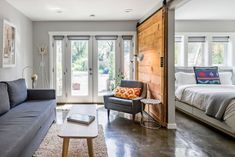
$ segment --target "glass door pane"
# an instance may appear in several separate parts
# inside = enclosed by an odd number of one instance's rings
[[[61,97],[63,94],[63,62],[62,58],[63,60],[62,44],[63,41],[61,40],[57,40],[55,41],[56,53],[56,91],[57,91],[56,93],[58,97]]]
[[[72,40],[71,43],[71,96],[88,96],[89,93],[88,88],[89,90],[89,64],[88,60],[89,56],[88,52],[89,52],[88,42],[90,42],[87,40]]]
[[[123,49],[124,53],[124,78],[128,80],[131,79],[132,69],[131,56],[132,58],[132,40],[124,40],[123,43],[124,51]]]
[[[102,96],[109,93],[114,89],[115,85],[115,41],[117,40],[98,40],[98,96]]]

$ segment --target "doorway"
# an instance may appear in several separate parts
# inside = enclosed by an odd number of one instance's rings
[[[132,63],[132,59],[134,55],[134,34],[130,34],[128,40],[132,42],[131,47],[133,48],[129,48],[129,61],[125,61],[128,59],[124,59],[125,54],[127,54],[127,43],[130,45],[126,40],[127,40],[126,36],[114,35],[52,35],[52,46],[53,54],[52,59],[49,61],[54,63],[52,64],[52,72],[51,76],[53,77],[52,82],[53,88],[55,88],[57,92],[57,101],[63,103],[103,103],[103,95],[110,94],[116,86],[119,77],[133,79],[134,74],[134,67]],[[129,76],[124,76],[125,70],[124,62],[129,65],[126,65],[132,69],[126,74]]]

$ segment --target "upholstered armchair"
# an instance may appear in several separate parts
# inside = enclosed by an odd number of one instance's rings
[[[144,98],[146,98],[147,92],[147,85],[144,83],[139,81],[125,80],[121,80],[120,88],[121,87],[137,88],[141,88],[142,94],[141,92],[141,96],[132,100],[119,98],[114,96],[113,94],[104,96],[104,103],[106,110],[107,108],[108,117],[109,119],[110,111],[110,110],[114,110],[122,112],[129,113],[133,115],[133,122],[135,119],[135,115],[140,112],[143,114],[141,108],[141,104],[140,100]]]

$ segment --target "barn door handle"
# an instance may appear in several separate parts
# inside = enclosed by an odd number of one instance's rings
[[[160,60],[160,67],[164,67],[164,57],[161,57]]]

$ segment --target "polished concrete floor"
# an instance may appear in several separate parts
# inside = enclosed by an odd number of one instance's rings
[[[141,127],[139,123],[140,115],[136,118],[135,124],[131,119],[133,118],[130,115],[111,111],[109,122],[107,118],[107,113],[103,106],[99,106],[98,113],[98,122],[104,127],[105,138],[108,150],[109,157],[235,157],[235,139],[226,135],[191,118],[182,113],[177,111],[176,114],[177,130],[169,130],[162,128],[158,130],[152,130]],[[62,112],[58,110],[58,117],[63,117],[67,116],[65,111]],[[58,121],[59,122],[63,121],[59,118]]]

